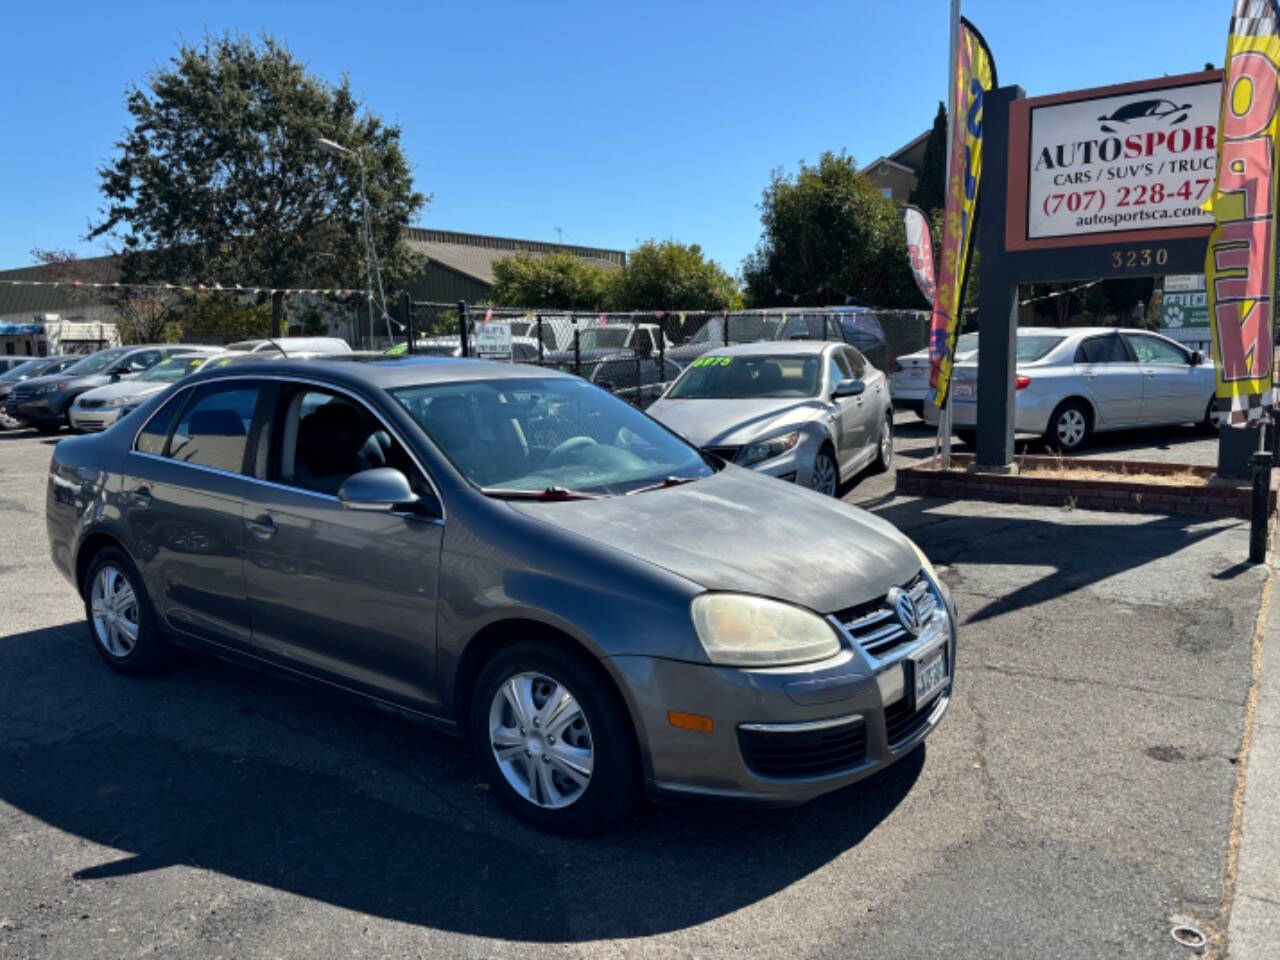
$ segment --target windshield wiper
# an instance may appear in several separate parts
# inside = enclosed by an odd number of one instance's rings
[[[560,486],[549,486],[541,490],[485,487],[480,488],[482,493],[487,496],[499,499],[545,501],[561,501],[591,499],[600,499],[603,495],[599,494],[573,490]]]
[[[702,478],[697,477],[683,476],[668,476],[661,481],[653,484],[644,486],[628,491],[626,495],[632,495],[645,492],[677,486],[686,483],[695,481]]]

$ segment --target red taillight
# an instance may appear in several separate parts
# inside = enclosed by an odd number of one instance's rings
[[[1026,376],[1017,376],[1015,380],[1016,388],[1018,390],[1022,390],[1029,386],[1030,382],[1030,378]]]

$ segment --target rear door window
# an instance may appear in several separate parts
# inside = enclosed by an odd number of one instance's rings
[[[1187,365],[1190,357],[1182,348],[1156,337],[1143,335],[1126,335],[1126,340],[1140,363],[1166,365]]]
[[[179,418],[167,447],[167,456],[180,461],[235,473],[245,472],[245,456],[250,428],[261,389],[259,384],[239,380],[225,383],[214,383],[201,386]]]
[[[1110,334],[1086,338],[1077,348],[1075,362],[1081,364],[1120,363],[1133,362],[1119,335]]]

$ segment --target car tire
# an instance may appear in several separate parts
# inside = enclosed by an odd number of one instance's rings
[[[165,643],[141,578],[134,564],[122,550],[110,547],[101,550],[92,558],[82,586],[88,632],[96,650],[113,669],[128,675],[139,675],[153,672],[164,660]]]
[[[541,829],[562,834],[589,834],[603,829],[626,817],[634,802],[639,788],[639,761],[628,716],[606,679],[584,655],[572,653],[553,643],[521,642],[502,649],[480,671],[469,703],[469,733],[475,756],[500,800],[520,818]],[[568,708],[556,712],[551,706],[568,695]]]
[[[42,435],[51,435],[60,432],[62,428],[62,424],[58,423],[42,423],[35,424],[35,428],[38,433]]]
[[[810,471],[810,488],[821,494],[834,497],[838,496],[840,482],[839,467],[829,446],[824,445],[816,455]]]
[[[892,411],[882,421],[879,435],[876,441],[877,446],[875,458],[872,463],[872,472],[877,474],[886,472],[891,468],[893,461],[893,422]]]
[[[1087,443],[1092,431],[1091,412],[1083,401],[1073,399],[1062,402],[1054,411],[1050,418],[1044,439],[1046,446],[1064,453],[1071,453],[1079,450]]]
[[[972,449],[976,449],[976,430],[956,430],[956,436],[961,442]]]

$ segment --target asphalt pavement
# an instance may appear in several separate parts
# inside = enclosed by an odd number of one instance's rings
[[[872,780],[796,809],[766,812],[711,806],[644,806],[622,828],[601,837],[569,840],[541,835],[514,822],[491,797],[461,743],[323,693],[191,654],[158,678],[133,680],[110,673],[89,645],[79,599],[48,561],[42,516],[50,442],[28,433],[0,437],[0,957],[85,958],[151,954],[184,957],[779,957],[976,958],[1185,957],[1169,929],[1184,920],[1220,936],[1238,759],[1251,680],[1251,651],[1266,569],[1245,564],[1248,527],[1240,522],[896,498],[890,476],[863,478],[845,493],[915,536],[956,592],[962,620],[956,699],[948,717],[923,748]]]

